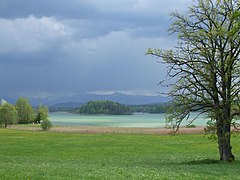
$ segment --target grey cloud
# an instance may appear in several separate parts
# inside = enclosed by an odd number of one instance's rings
[[[4,18],[8,18],[25,17],[30,15],[43,16],[54,16],[66,18],[82,18],[86,19],[93,18],[101,19],[106,18],[114,18],[114,16],[109,16],[110,13],[117,16],[115,17],[119,17],[118,15],[127,15],[128,18],[130,15],[134,16],[142,14],[145,16],[158,16],[163,15],[172,11],[176,9],[186,9],[186,5],[189,5],[189,0],[173,0],[169,1],[149,0],[129,0],[125,1],[123,0],[119,1],[111,0],[112,1],[106,0],[79,0],[38,0],[40,1],[32,0],[23,0],[19,1],[13,0],[1,0],[0,5],[0,17]]]
[[[22,18],[26,17],[30,15],[34,15],[39,17],[46,16],[52,16],[66,18],[83,18],[91,16],[96,16],[97,11],[85,3],[81,1],[75,0],[41,0],[37,1],[33,0],[23,0],[19,1],[13,0],[1,0],[0,5],[0,17],[5,18],[10,18],[14,19],[19,17]]]
[[[138,26],[145,25],[149,26],[154,25],[163,19],[165,19],[167,14],[172,11],[176,9],[185,9],[182,7],[186,7],[188,0],[178,1],[180,0],[169,1],[147,0],[116,1],[112,1],[97,0],[93,1],[83,0],[80,1],[76,0],[61,0],[63,1],[55,0],[43,0],[39,1],[31,0],[23,0],[19,1],[11,0],[2,0],[0,4],[0,17],[5,18],[12,18],[12,19],[21,17],[24,18],[33,15],[39,17],[48,16],[55,17],[61,19],[71,19],[96,21],[100,21],[97,25],[101,26],[101,22],[114,21],[118,23],[124,23],[130,25],[134,24]]]
[[[0,64],[4,64],[8,63],[13,64],[30,65],[50,63],[53,61],[55,62],[60,59],[64,56],[64,52],[62,50],[63,45],[71,40],[72,33],[70,28],[58,21],[53,18],[41,17],[43,18],[37,18],[34,16],[30,16],[26,18],[21,18],[10,20],[0,19],[1,28],[0,31],[1,42],[0,43]]]
[[[71,36],[71,29],[66,25],[52,18],[47,17],[37,18],[34,16],[30,16],[25,18],[19,18],[11,20],[9,19],[0,19],[1,28],[0,31],[0,35],[2,38],[0,45],[1,49],[5,49],[5,51],[12,50],[18,51],[19,50],[23,52],[28,52],[37,51],[43,47],[49,44],[53,44],[57,41],[63,40]]]
[[[1,90],[1,94],[49,94],[72,94],[70,93],[116,90],[121,91],[141,90],[148,89],[149,90],[157,88],[156,84],[165,76],[165,67],[157,64],[155,60],[150,57],[146,57],[145,53],[148,47],[172,48],[176,41],[176,38],[169,38],[166,32],[170,23],[167,12],[173,9],[171,4],[182,5],[180,8],[185,7],[187,0],[170,2],[153,0],[149,1],[141,0],[134,0],[130,1],[126,0],[120,1],[112,0],[106,5],[106,0],[87,1],[89,0],[68,0],[64,1],[54,0],[23,0],[19,1],[13,0],[0,0],[0,36],[1,40],[0,45],[0,77]]]

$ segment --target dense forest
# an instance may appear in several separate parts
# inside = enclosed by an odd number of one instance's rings
[[[128,115],[132,114],[132,112],[129,107],[119,103],[111,101],[90,101],[84,104],[80,107],[79,112],[82,114],[98,114],[115,115]]]

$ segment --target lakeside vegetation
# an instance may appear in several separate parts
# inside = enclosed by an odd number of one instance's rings
[[[41,132],[35,132],[0,128],[0,145],[1,149],[0,158],[1,158],[0,165],[1,166],[0,177],[4,179],[239,179],[239,174],[240,162],[238,159],[232,163],[223,163],[218,160],[217,151],[215,142],[209,140],[202,135],[188,135],[168,136],[150,135],[128,134],[76,134],[72,133],[68,134],[63,133]],[[236,157],[240,157],[239,137],[231,139],[235,150]]]
[[[119,103],[111,101],[88,101],[88,102],[82,105],[79,110],[80,114],[89,114],[94,115],[98,114],[115,115],[128,115],[132,114],[132,113],[129,107]]]
[[[123,105],[125,106],[123,110],[126,109],[129,114],[136,113],[165,113],[167,108],[166,109],[167,105],[166,103],[155,103],[157,104],[152,104],[134,105]],[[86,114],[91,114],[92,109],[96,108],[94,107],[88,107],[88,110],[83,109],[83,108],[81,107],[86,105],[83,103],[70,102],[68,103],[51,106],[49,107],[49,111],[52,112],[65,112],[74,113],[78,113],[81,111],[85,111],[89,112],[90,110],[90,113],[83,113]],[[102,108],[103,113],[101,114],[104,114],[104,108]],[[92,111],[95,111],[93,114],[97,114],[95,110]],[[95,102],[100,102],[98,101],[92,101]],[[107,111],[105,107],[105,112]],[[106,102],[107,100],[106,101],[102,101],[102,102]],[[80,105],[77,107],[75,106]],[[111,103],[114,104],[114,103],[115,102]],[[120,104],[119,102],[118,104]],[[120,108],[121,110],[121,107]]]
[[[47,130],[51,127],[51,123],[48,119],[48,107],[46,106],[42,106],[41,104],[36,108],[34,109],[27,98],[19,97],[15,105],[16,106],[12,105],[11,104],[4,100],[1,101],[0,106],[0,127],[4,126],[5,128],[10,124],[25,124],[36,123],[40,124],[41,123],[43,130]]]
[[[138,105],[133,105],[129,106],[130,110],[133,112],[148,113],[165,113],[167,108],[167,104],[163,103],[159,103],[161,104],[154,104]]]

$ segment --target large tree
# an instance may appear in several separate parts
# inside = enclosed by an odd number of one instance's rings
[[[34,111],[32,107],[27,98],[19,97],[17,101],[15,106],[18,112],[18,123],[21,123],[25,124],[30,123],[34,121]]]
[[[232,153],[231,139],[231,128],[235,123],[235,118],[240,115],[240,64],[239,60],[240,48],[240,0],[197,0],[194,5],[189,8],[187,14],[182,14],[175,12],[172,15],[174,20],[169,32],[178,34],[178,45],[172,50],[150,49],[146,53],[162,59],[162,62],[168,64],[168,76],[176,82],[172,84],[168,83],[172,88],[169,94],[173,99],[171,104],[172,106],[169,118],[174,124],[177,130],[182,121],[188,118],[191,111],[194,111],[206,114],[210,119],[212,127],[216,130],[216,134],[218,140],[220,160],[227,161],[232,161],[235,159]]]

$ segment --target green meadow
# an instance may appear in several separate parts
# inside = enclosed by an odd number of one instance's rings
[[[240,179],[240,145],[239,136],[232,138],[233,144],[233,151],[236,156],[236,161],[232,163],[224,163],[218,161],[217,143],[209,140],[203,135],[181,135],[175,136],[128,134],[84,134],[44,132],[40,131],[35,132],[0,128],[0,175],[1,179],[102,179],[184,179]]]

